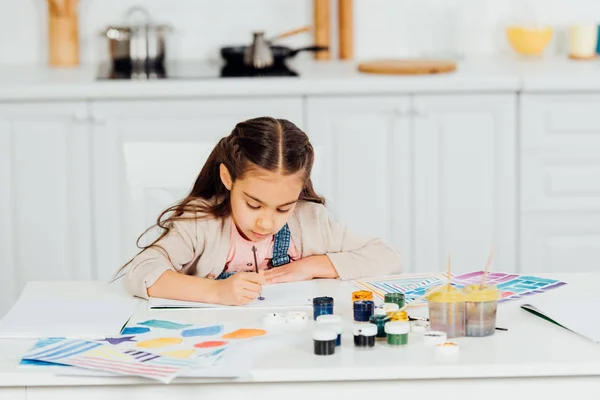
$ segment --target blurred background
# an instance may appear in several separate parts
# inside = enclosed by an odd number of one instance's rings
[[[599,0],[19,0],[0,0],[0,317],[6,312],[29,280],[110,280],[118,268],[136,254],[136,237],[155,222],[159,213],[186,195],[213,146],[241,120],[264,115],[289,119],[308,133],[317,153],[312,179],[336,216],[353,230],[382,238],[403,252],[407,273],[442,271],[450,254],[455,273],[483,269],[492,244],[495,248],[493,270],[538,274],[597,271],[600,265],[600,75],[598,36]]]

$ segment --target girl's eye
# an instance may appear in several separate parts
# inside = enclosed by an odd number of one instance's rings
[[[278,209],[277,212],[284,214],[290,211],[292,209],[288,209],[284,210]]]
[[[248,203],[247,202],[247,206],[251,209],[256,210],[260,208],[260,206],[254,206]]]

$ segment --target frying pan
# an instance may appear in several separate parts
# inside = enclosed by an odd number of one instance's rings
[[[275,45],[271,45],[270,48],[272,52],[274,65],[279,65],[284,63],[287,59],[292,58],[302,51],[311,51],[313,52],[327,50],[328,46],[310,46],[293,49],[286,46]],[[220,53],[225,62],[229,65],[235,65],[244,66],[244,54],[248,46],[228,46],[220,48]]]

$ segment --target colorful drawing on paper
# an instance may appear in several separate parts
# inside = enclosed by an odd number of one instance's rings
[[[182,371],[193,366],[193,361],[177,359],[144,352],[136,352],[132,350],[121,351],[109,344],[104,344],[97,342],[69,339],[64,339],[60,341],[41,348],[33,349],[24,356],[23,360],[30,360],[50,362],[125,375],[133,375],[145,377],[168,383]]]
[[[421,274],[419,275],[398,275],[386,277],[381,279],[352,281],[359,287],[371,291],[381,304],[386,293],[400,292],[405,294],[406,303],[412,306],[421,306],[426,304],[426,300],[414,301],[422,296],[431,288],[447,282],[447,274]],[[533,276],[496,272],[490,272],[486,279],[486,283],[496,285],[502,292],[500,302],[507,301],[544,292],[567,284],[558,280],[537,277]],[[454,287],[461,288],[467,285],[481,282],[483,271],[477,271],[456,275],[452,274],[451,283]]]
[[[406,304],[416,305],[427,304],[423,301],[414,304],[415,299],[422,296],[430,288],[441,284],[447,282],[447,274],[419,274],[417,275],[399,275],[389,276],[381,279],[364,281],[359,280],[353,281],[357,286],[373,292],[375,298],[379,300],[379,304],[383,302],[386,293],[404,293]]]
[[[142,341],[137,343],[137,347],[146,348],[158,348],[175,345],[182,343],[184,339],[180,338],[167,337],[165,338],[159,338]]]
[[[176,351],[171,351],[163,353],[161,353],[161,355],[170,357],[179,358],[188,358],[194,354],[196,350],[174,350]]]
[[[209,336],[218,335],[223,331],[223,325],[216,325],[207,327],[187,329],[182,331],[182,336],[185,337]]]
[[[138,323],[138,325],[141,325],[153,328],[157,328],[168,329],[176,330],[193,326],[190,324],[182,324],[164,320],[158,320],[152,319],[154,320],[150,320]]]
[[[222,336],[223,339],[246,339],[264,335],[266,334],[266,331],[261,329],[239,329]]]
[[[103,340],[113,345],[115,345],[126,342],[135,342],[135,340],[133,340],[134,336],[122,336],[118,337],[114,337],[106,338]]]
[[[148,332],[150,332],[150,328],[146,327],[126,327],[121,331],[121,335],[135,335],[142,334]]]
[[[90,341],[61,338],[47,338],[39,340],[21,360],[20,365],[40,367],[60,367],[64,366],[77,367],[112,373],[146,377],[167,382],[187,370],[194,370],[216,366],[222,362],[223,356],[230,347],[230,343],[222,339],[224,325],[197,326],[162,320],[151,320],[142,322],[146,325],[135,324],[125,327],[121,332],[130,334]],[[237,329],[229,329],[232,338],[247,339],[265,334],[265,331],[257,329]]]
[[[501,298],[498,302],[503,302],[528,296],[540,293],[566,285],[566,283],[558,280],[538,277],[529,275],[524,275],[495,272],[489,272],[486,278],[486,283],[496,285],[501,292]],[[456,285],[463,287],[467,285],[481,282],[483,271],[477,271],[475,272],[467,273],[454,276],[452,280]]]
[[[196,348],[207,348],[218,347],[226,345],[228,343],[225,341],[208,341],[204,342],[197,343],[193,346]]]

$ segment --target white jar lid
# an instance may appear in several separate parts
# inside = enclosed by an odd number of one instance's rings
[[[342,318],[340,315],[330,314],[322,314],[324,315],[319,315],[316,320],[317,322],[340,323],[342,322]]]
[[[323,328],[335,330],[338,334],[342,334],[343,332],[343,328],[342,324],[338,323],[331,322],[319,320],[317,320],[315,325],[317,326],[315,327],[323,327]]]
[[[451,355],[458,354],[460,349],[459,345],[454,342],[449,342],[445,341],[436,345],[437,351],[442,354],[449,355]]]
[[[316,328],[313,332],[312,338],[315,340],[322,341],[327,341],[336,340],[338,335],[336,331],[332,329],[320,326]]]
[[[293,312],[288,312],[286,315],[286,319],[287,323],[292,324],[300,325],[308,323],[307,322],[308,318],[306,313],[301,311],[291,311]]]
[[[375,324],[367,323],[355,323],[353,326],[353,335],[358,336],[358,335],[369,336],[375,336],[377,333],[377,327]]]
[[[384,329],[387,334],[408,334],[410,331],[410,326],[409,322],[403,321],[390,321],[385,324]]]
[[[436,345],[440,343],[444,343],[447,339],[447,335],[445,332],[439,331],[431,331],[423,333],[423,339],[425,344],[428,345]]]

